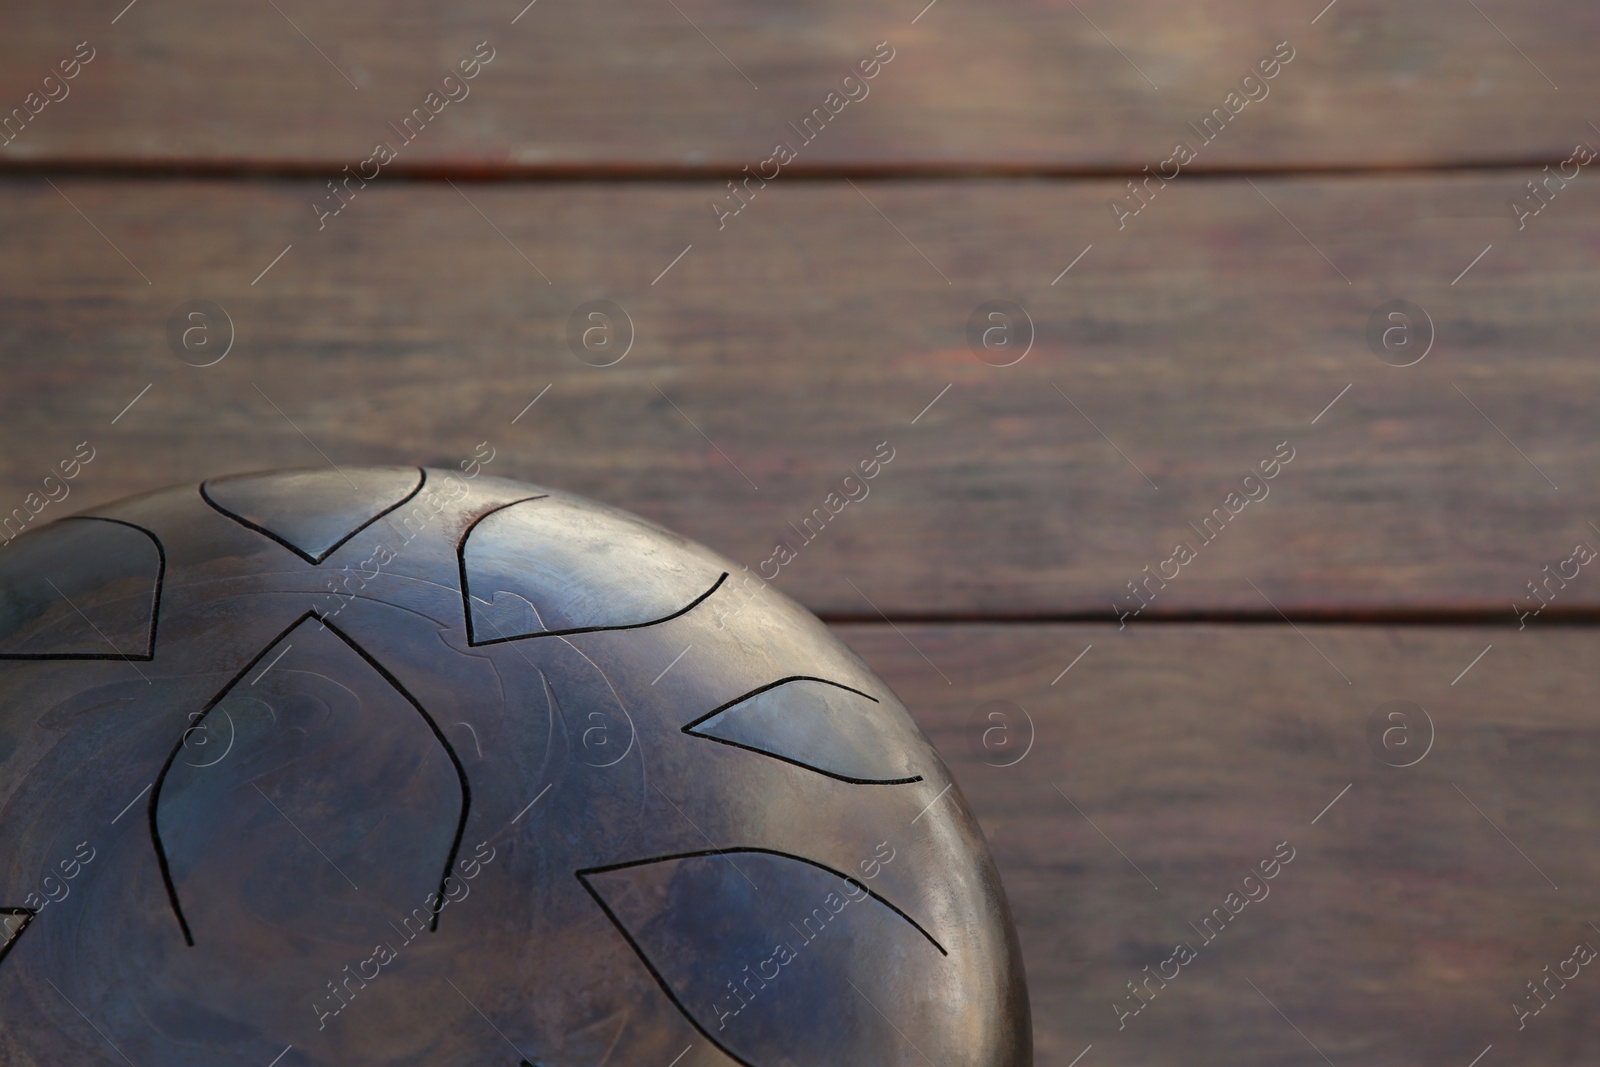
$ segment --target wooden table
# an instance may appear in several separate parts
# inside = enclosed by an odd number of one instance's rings
[[[1163,4],[1152,0],[738,4],[717,0],[422,4],[70,0],[11,4],[0,20],[0,214],[1,516],[22,505],[47,471],[86,443],[95,456],[51,514],[229,471],[328,462],[454,464],[488,441],[494,473],[560,486],[644,514],[759,570],[860,460],[893,450],[872,489],[780,568],[775,584],[821,614],[891,682],[945,753],[991,838],[1025,943],[1040,1064],[1579,1064],[1600,1058],[1600,978],[1580,973],[1534,1017],[1528,988],[1586,940],[1600,947],[1596,685],[1587,653],[1600,587],[1573,549],[1600,545],[1595,479],[1600,201],[1583,153],[1600,146],[1600,7],[1558,0]],[[1282,841],[1294,854],[1265,897],[1207,940],[1201,924]],[[1196,956],[1145,1005],[1127,990],[1180,942]],[[1403,738],[1383,734],[1392,700],[1414,704]]]

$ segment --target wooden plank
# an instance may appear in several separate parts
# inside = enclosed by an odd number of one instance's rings
[[[1477,628],[1316,627],[1304,636],[1285,626],[1143,626],[1121,634],[1108,626],[902,626],[903,635],[880,625],[835,628],[893,686],[941,750],[991,841],[1025,948],[1039,1063],[1092,1065],[1316,1064],[1416,1064],[1470,1064],[1492,1044],[1484,1063],[1591,1063],[1600,1049],[1600,980],[1568,961],[1577,942],[1600,948],[1587,888],[1599,873],[1591,842],[1600,825],[1600,788],[1591,769],[1600,749],[1593,713],[1592,629],[1566,627],[1513,636]],[[1394,699],[1422,707],[1435,728],[1431,752],[1410,768],[1387,765],[1411,761],[1400,734],[1369,748],[1369,719]],[[1136,1014],[1127,984],[1159,970],[1179,942],[1195,951]],[[1549,1005],[1519,1022],[1547,965],[1579,976],[1551,989]],[[1269,883],[1244,878],[1285,841],[1294,856]],[[1421,753],[1426,726],[1413,715],[1410,751]],[[1195,933],[1215,907],[1233,916]]]
[[[711,186],[373,184],[318,231],[311,183],[11,181],[0,187],[0,222],[15,253],[0,262],[0,356],[5,362],[0,514],[8,514],[83,440],[99,451],[54,515],[139,490],[247,469],[335,463],[458,463],[485,440],[497,451],[489,472],[558,486],[645,514],[719,550],[830,617],[1035,615],[1108,618],[1137,604],[1126,583],[1165,570],[1145,614],[1481,611],[1510,625],[1540,602],[1525,587],[1569,559],[1575,543],[1596,545],[1593,416],[1600,209],[1585,176],[1518,231],[1506,209],[1510,177],[1173,182],[1119,232],[1105,208],[1111,182],[809,183],[770,186],[720,232],[706,206]],[[1437,334],[1427,358],[1405,369],[1379,361],[1362,338],[1375,308],[1400,296],[1423,306]],[[967,324],[983,301],[1024,303],[1036,328],[1032,351],[1010,368],[981,362],[968,347]],[[175,358],[166,330],[200,298],[226,309],[237,338],[223,362],[202,370]],[[568,345],[569,323],[584,303],[605,298],[626,309],[635,337],[624,360]],[[1547,587],[1551,606],[1529,626],[1600,603],[1600,588],[1585,570]],[[842,480],[881,449],[894,458],[861,488]],[[1261,486],[1243,476],[1292,449],[1293,459]],[[1229,516],[1231,492],[1271,494]],[[869,494],[830,516],[829,493]],[[1181,541],[1198,554],[1188,565],[1166,564]]]
[[[1162,0],[1084,0],[1080,3],[926,4],[924,0],[773,7],[713,0],[641,5],[614,0],[529,5],[513,0],[394,6],[373,1],[333,6],[296,0],[218,8],[201,0],[132,4],[34,1],[9,5],[0,45],[0,106],[14,108],[86,40],[97,58],[0,153],[7,162],[298,166],[329,177],[366,157],[481,40],[496,58],[391,164],[398,170],[445,166],[511,173],[712,169],[733,172],[768,159],[777,140],[797,148],[796,170],[849,166],[1138,169],[1167,159],[1177,138],[1200,150],[1193,168],[1384,166],[1563,159],[1575,140],[1595,137],[1587,104],[1600,82],[1588,45],[1600,34],[1600,10],[1568,0],[1409,3],[1241,0],[1178,7]],[[895,57],[811,144],[790,131],[884,40]],[[1282,41],[1293,59],[1247,103],[1227,104],[1226,96]],[[1239,111],[1224,133],[1202,147],[1187,126],[1224,105]]]

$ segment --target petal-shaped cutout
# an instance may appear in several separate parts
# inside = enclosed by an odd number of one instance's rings
[[[12,907],[0,907],[0,962],[2,962],[30,923],[36,913],[32,909]]]
[[[352,468],[346,471],[313,469],[274,473],[237,475],[208,480],[200,486],[203,498],[223,514],[289,548],[309,563],[318,564],[357,533],[415,496],[423,485],[424,473],[415,467]]]
[[[878,723],[879,701],[844,685],[818,678],[798,677],[777,681],[713,711],[682,728],[684,732],[769,755],[844,781],[860,784],[904,784],[923,780],[914,770],[912,749],[885,736]]]
[[[72,516],[28,534],[0,548],[0,658],[41,659],[150,659],[153,655],[165,561],[163,548],[150,531],[118,520]]]
[[[422,907],[421,924],[437,925],[425,906],[455,862],[470,801],[463,765],[432,717],[390,674],[338,629],[307,616],[262,650],[191,722],[157,778],[150,800],[152,838],[178,923],[191,945],[200,940],[250,957],[251,938],[303,936],[317,942],[365,935],[389,916],[411,916]]]
[[[896,990],[910,990],[900,976],[946,966],[946,951],[909,917],[861,883],[810,860],[765,850],[738,849],[667,857],[578,872],[583,882],[675,1003],[698,1029],[730,1056],[749,1067],[788,1064],[819,1067],[908,1063],[917,1056],[899,1031],[915,1026],[921,1006],[896,996]]]
[[[515,502],[480,517],[462,541],[461,576],[470,644],[485,645],[522,638],[653,625],[685,613],[711,594],[728,576],[709,553],[631,515],[546,495]]]

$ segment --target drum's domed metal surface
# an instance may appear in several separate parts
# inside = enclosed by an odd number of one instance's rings
[[[885,684],[808,613],[719,556],[632,516],[568,495],[495,478],[392,468],[247,475],[133,498],[35,530],[0,547],[0,1064],[22,1067],[133,1063],[141,1067],[442,1067],[446,1065],[686,1067],[1022,1067],[1033,1061],[1019,946],[980,830],[937,755]]]

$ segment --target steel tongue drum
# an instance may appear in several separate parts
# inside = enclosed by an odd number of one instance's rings
[[[983,834],[938,755],[889,688],[811,614],[720,556],[639,518],[581,498],[496,477],[400,467],[251,473],[150,493],[32,527],[0,546],[0,1061],[19,1067],[134,1064],[138,1067],[485,1067],[728,1067],[1025,1067],[1033,1062],[1028,1005],[1018,942]]]

